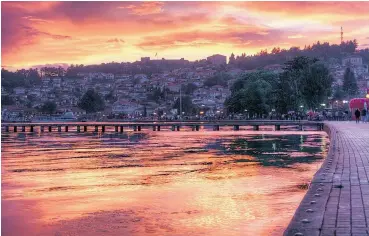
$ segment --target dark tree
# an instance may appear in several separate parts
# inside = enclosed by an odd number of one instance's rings
[[[345,93],[342,88],[342,86],[336,85],[338,86],[334,86],[333,89],[333,100],[341,100],[345,98]]]
[[[112,91],[108,94],[104,96],[106,97],[104,97],[105,99],[105,100],[113,102],[116,100]]]
[[[190,83],[187,85],[183,86],[182,90],[184,93],[185,94],[189,95],[193,94],[194,91],[198,88],[195,84],[191,83]]]
[[[226,99],[225,104],[229,113],[244,113],[245,110],[248,110],[249,114],[254,115],[260,115],[268,113],[274,107],[275,101],[275,93],[277,81],[277,75],[269,72],[259,71],[244,75],[243,77],[236,81],[232,88],[232,93],[230,97]]]
[[[329,74],[328,68],[321,63],[316,62],[311,64],[306,68],[304,73],[302,73],[300,81],[300,86],[302,98],[307,107],[311,109],[315,109],[330,96],[331,92],[332,78]]]
[[[223,72],[220,73],[216,74],[216,75],[205,80],[204,85],[210,87],[214,86],[215,85],[227,86],[228,79],[229,80],[233,78],[230,75]]]
[[[231,65],[235,64],[235,55],[232,53],[229,59],[229,64],[231,64]]]
[[[353,97],[358,94],[358,89],[357,82],[355,76],[353,72],[350,68],[346,68],[346,70],[344,76],[343,86],[343,90],[348,96]]]
[[[48,101],[44,103],[41,108],[40,111],[44,113],[52,114],[56,112],[57,108],[57,106],[55,102],[51,101]]]
[[[13,99],[11,97],[2,95],[1,98],[1,105],[13,105],[14,103]]]
[[[185,112],[186,115],[192,114],[196,114],[197,108],[192,102],[191,97],[189,96],[183,96],[182,99],[182,112]],[[178,98],[175,102],[173,106],[174,109],[177,109],[179,115],[181,109],[180,108],[180,98]]]
[[[329,76],[328,69],[316,59],[305,57],[297,57],[291,61],[287,62],[284,72],[280,76],[280,80],[278,86],[278,91],[277,109],[281,114],[291,110],[298,111],[301,105],[305,105],[309,108],[315,109],[318,104],[324,102],[326,98],[330,95],[331,91],[332,78]]]
[[[143,115],[143,117],[147,117],[147,108],[148,107],[144,106]]]
[[[81,109],[85,110],[87,113],[91,113],[103,110],[105,105],[104,106],[104,101],[99,94],[92,89],[90,89],[83,95],[78,105]]]

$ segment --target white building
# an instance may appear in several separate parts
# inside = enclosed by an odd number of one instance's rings
[[[128,114],[137,114],[137,110],[138,111],[143,107],[138,104],[129,102],[128,100],[118,100],[120,101],[115,102],[112,107],[112,112],[115,114],[123,114],[121,113]]]
[[[361,56],[351,55],[352,56],[348,56],[342,59],[342,64],[343,66],[356,65],[362,65],[362,58]]]
[[[25,94],[26,91],[25,88],[21,87],[17,87],[13,89],[15,90],[14,91],[16,95],[20,95]]]
[[[224,66],[227,62],[227,57],[219,54],[217,54],[207,57],[207,59],[211,64],[220,65],[224,64]]]

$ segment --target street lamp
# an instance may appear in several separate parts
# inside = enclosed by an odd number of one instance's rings
[[[327,105],[323,103],[319,105],[321,105],[321,106],[325,107]]]
[[[347,100],[343,100],[344,105],[345,104],[349,102]]]

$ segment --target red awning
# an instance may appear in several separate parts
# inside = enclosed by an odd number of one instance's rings
[[[367,98],[355,98],[351,100],[349,104],[350,109],[363,109],[364,107],[364,105],[365,101],[368,107],[369,105],[369,99]]]

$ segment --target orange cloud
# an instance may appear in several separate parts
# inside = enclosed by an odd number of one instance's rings
[[[133,61],[157,50],[161,56],[168,56],[176,58],[201,59],[215,53],[225,54],[246,52],[250,54],[266,48],[300,46],[307,45],[319,40],[338,44],[340,40],[340,27],[344,26],[344,40],[356,38],[361,48],[369,44],[369,2],[151,2],[108,2],[2,2],[2,64],[14,68],[51,63],[74,63],[83,64],[110,61]]]
[[[124,43],[125,41],[121,39],[115,38],[114,39],[110,39],[106,41],[109,43]]]
[[[299,34],[295,35],[291,35],[287,37],[290,39],[295,39],[299,38],[303,38],[306,36]]]
[[[156,14],[162,12],[163,9],[162,8],[164,4],[163,2],[144,2],[137,4],[133,4],[126,6],[120,6],[117,8],[122,9],[127,9],[131,10],[130,14],[141,15],[139,16],[144,15]]]
[[[281,15],[300,16],[309,16],[325,14],[330,15],[335,15],[343,17],[345,16],[349,16],[368,15],[369,9],[369,3],[365,2],[245,2],[240,4],[247,9],[255,11],[262,13],[272,13]]]
[[[261,46],[266,46],[281,41],[283,38],[283,32],[272,30],[261,32],[259,30],[251,31],[229,29],[229,30],[214,31],[210,32],[202,31],[193,31],[167,34],[163,36],[150,36],[145,38],[135,46],[137,46],[146,50],[164,50],[179,47],[196,47],[201,45],[229,44],[235,47],[243,48],[246,46],[250,47]]]

